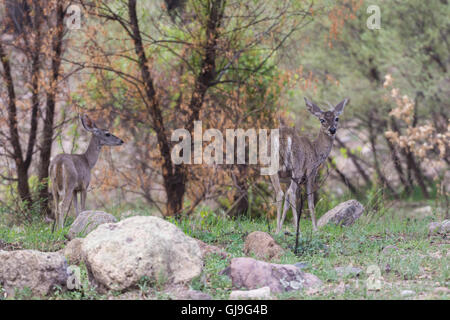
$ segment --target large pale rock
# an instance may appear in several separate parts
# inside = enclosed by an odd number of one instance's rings
[[[65,287],[68,277],[66,260],[62,254],[51,252],[41,252],[34,250],[19,250],[15,251],[0,251],[0,283],[7,292],[13,293],[15,289],[20,289],[29,288],[36,295],[46,295],[56,286]]]
[[[331,222],[337,224],[335,225],[340,225],[347,226],[352,224],[361,216],[364,211],[363,205],[356,200],[349,200],[342,203],[330,210],[326,213],[318,220],[317,225],[318,227],[322,227],[327,224]]]
[[[201,251],[196,241],[186,235],[174,225],[160,218],[149,216],[136,216],[114,223],[103,224],[89,234],[83,241],[81,249],[83,259],[91,276],[100,287],[109,289],[122,290],[135,285],[145,276],[154,281],[164,281],[168,283],[183,283],[191,280],[201,274],[203,264]]]
[[[101,211],[97,211],[91,210],[93,211],[84,211],[79,214],[72,224],[68,232],[68,238],[71,240],[77,237],[84,237],[97,227],[102,224],[107,223],[117,222],[117,219],[112,215],[108,213]]]
[[[245,257],[231,259],[230,276],[232,281],[232,285],[236,288],[255,289],[268,286],[272,292],[277,293],[320,286],[322,283],[316,276],[304,272],[300,269],[293,265],[288,265],[274,264]]]
[[[270,287],[266,286],[258,289],[250,290],[235,290],[230,293],[230,297],[229,298],[230,300],[247,299],[270,299],[270,295],[271,291],[270,292]]]
[[[260,259],[264,259],[270,260],[274,258],[277,259],[283,254],[283,248],[277,244],[273,238],[269,234],[260,231],[256,231],[249,234],[246,239],[244,245],[244,252],[246,255],[253,254]]]

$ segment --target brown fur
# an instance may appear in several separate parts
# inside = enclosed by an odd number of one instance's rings
[[[318,136],[314,141],[310,141],[308,138],[299,136],[293,128],[280,128],[280,146],[279,150],[280,158],[280,168],[277,174],[270,176],[272,184],[275,190],[277,205],[277,228],[276,233],[280,232],[288,209],[292,207],[295,227],[297,224],[297,215],[296,204],[297,188],[306,183],[306,190],[308,201],[308,205],[311,215],[313,229],[317,230],[314,205],[314,183],[319,167],[327,158],[331,151],[338,125],[338,117],[343,111],[348,99],[346,99],[340,103],[331,111],[323,112],[319,107],[305,98],[306,105],[309,111],[320,120],[322,125]],[[281,188],[280,181],[291,183],[285,195]],[[282,216],[281,213],[283,196],[285,200]]]

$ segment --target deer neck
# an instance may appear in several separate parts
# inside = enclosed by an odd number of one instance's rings
[[[84,155],[87,161],[90,168],[92,169],[95,165],[98,160],[102,145],[101,145],[99,140],[96,136],[92,135],[89,145]]]
[[[320,131],[320,132],[314,143],[316,154],[320,163],[320,164],[324,162],[326,160],[330,153],[333,145],[334,140],[334,136],[332,137],[331,137],[322,131]]]

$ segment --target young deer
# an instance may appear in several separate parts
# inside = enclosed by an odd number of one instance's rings
[[[91,177],[91,171],[98,159],[102,146],[118,146],[123,144],[123,140],[113,135],[107,130],[97,128],[94,122],[86,115],[82,115],[80,119],[84,129],[91,133],[92,135],[88,148],[84,154],[59,154],[51,161],[50,168],[50,176],[52,183],[52,191],[54,199],[55,209],[56,224],[58,228],[62,229],[64,224],[64,216],[69,210],[73,198],[74,200],[76,214],[78,217],[79,211],[77,198],[77,194],[81,193],[81,208],[84,212],[87,192]]]
[[[343,111],[345,106],[349,101],[347,98],[335,106],[333,110],[324,112],[314,103],[305,98],[306,105],[309,111],[320,120],[321,124],[320,131],[317,138],[312,142],[305,137],[301,137],[291,128],[280,128],[279,148],[280,160],[280,168],[277,174],[270,176],[272,184],[276,192],[277,210],[277,234],[281,231],[286,214],[290,207],[292,207],[295,227],[297,224],[297,216],[296,205],[297,187],[302,184],[306,183],[306,190],[309,210],[311,215],[312,223],[315,232],[317,229],[314,205],[314,183],[318,169],[322,163],[326,160],[330,153],[338,126],[339,116]],[[284,195],[280,185],[280,180],[283,182],[290,182],[290,186],[286,192],[283,213],[281,217],[282,201]]]

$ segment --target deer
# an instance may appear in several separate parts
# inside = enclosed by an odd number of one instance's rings
[[[74,201],[76,216],[79,214],[78,197],[80,193],[80,198],[81,210],[84,211],[86,202],[87,192],[91,179],[91,172],[98,160],[102,146],[120,146],[125,142],[107,130],[98,128],[93,120],[86,115],[79,115],[80,121],[84,129],[92,135],[86,151],[82,154],[59,154],[50,162],[50,177],[52,185],[52,192],[54,200],[55,216],[55,222],[58,229],[63,229],[65,216],[69,212],[72,201]]]
[[[305,101],[307,109],[312,115],[319,119],[321,126],[317,137],[314,141],[310,141],[307,137],[299,136],[293,128],[282,126],[279,130],[279,158],[280,164],[278,172],[269,176],[274,189],[276,199],[277,215],[277,223],[276,234],[281,231],[287,211],[292,207],[294,226],[297,226],[297,187],[306,185],[306,191],[309,210],[312,222],[313,231],[317,231],[317,227],[314,204],[314,186],[317,173],[319,168],[326,160],[330,154],[338,127],[339,118],[349,100],[348,97],[339,103],[331,111],[323,111],[314,103],[305,97]],[[284,194],[279,181],[290,184],[285,194]],[[284,205],[282,215],[281,212],[284,196]]]

